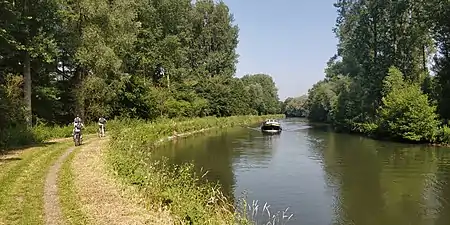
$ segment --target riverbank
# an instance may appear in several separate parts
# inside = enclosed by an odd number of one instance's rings
[[[133,188],[142,199],[144,205],[150,206],[155,211],[169,211],[174,220],[182,223],[207,224],[235,224],[237,218],[241,220],[240,224],[245,224],[247,220],[237,215],[234,207],[224,196],[221,191],[220,185],[216,185],[199,181],[204,178],[202,174],[195,174],[192,165],[186,164],[180,167],[170,168],[164,161],[152,162],[144,161],[145,156],[152,153],[160,142],[168,137],[174,138],[178,135],[192,133],[203,130],[253,124],[260,122],[266,118],[285,117],[281,115],[271,116],[241,116],[222,118],[216,118],[212,117],[186,120],[182,121],[160,121],[156,123],[146,123],[142,121],[129,120],[125,121],[117,121],[113,128],[107,159],[112,170],[120,180]],[[115,125],[125,125],[119,128]]]
[[[367,138],[374,140],[381,141],[393,142],[403,144],[408,144],[423,145],[437,147],[450,147],[450,128],[446,125],[440,126],[435,129],[430,137],[426,139],[416,140],[405,139],[405,138],[394,137],[381,130],[377,124],[373,123],[355,123],[350,126],[344,126],[330,122],[325,122],[321,121],[317,122],[314,121],[309,123],[316,127],[326,127],[330,129],[334,132],[355,135]]]
[[[152,123],[134,120],[110,121],[106,138],[101,139],[93,135],[85,135],[85,144],[74,148],[71,138],[61,138],[32,147],[5,151],[0,157],[0,194],[0,224],[158,224],[173,224],[194,222],[194,224],[250,224],[248,220],[237,214],[233,205],[222,194],[220,186],[199,181],[203,178],[201,174],[194,174],[192,165],[186,165],[176,168],[169,168],[162,162],[143,162],[144,155],[149,154],[162,142],[218,128],[252,124],[273,116],[241,116],[243,117],[162,120]]]

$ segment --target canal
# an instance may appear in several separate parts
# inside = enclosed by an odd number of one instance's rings
[[[209,171],[206,177],[212,181],[218,181],[222,186],[225,193],[234,201],[246,192],[247,201],[258,200],[259,210],[257,217],[260,222],[267,222],[267,213],[261,214],[264,203],[269,203],[271,213],[289,208],[287,212],[294,215],[288,224],[325,225],[331,224],[360,225],[423,225],[427,224],[446,225],[450,224],[450,149],[377,141],[354,135],[336,133],[324,126],[315,126],[302,119],[286,119],[281,121],[284,131],[278,135],[263,135],[257,127],[235,128],[223,131],[217,131],[171,142],[157,151],[155,158],[166,157],[173,165],[192,161],[197,168]]]

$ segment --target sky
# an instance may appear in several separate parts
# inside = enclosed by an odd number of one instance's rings
[[[317,0],[313,1],[301,0],[223,0],[228,6],[235,19],[235,23],[239,26],[239,44],[236,52],[240,55],[236,76],[241,77],[246,74],[264,73],[271,75],[277,86],[280,100],[290,97],[296,97],[307,93],[314,83],[324,78],[324,69],[329,58],[336,53],[337,40],[332,30],[335,24],[337,12],[333,6],[334,0]]]

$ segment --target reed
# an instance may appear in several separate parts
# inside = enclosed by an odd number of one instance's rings
[[[293,218],[294,214],[288,213],[289,207],[284,210],[277,211],[274,213],[270,211],[270,206],[266,201],[262,207],[259,203],[259,200],[252,200],[251,205],[247,200],[247,196],[246,198],[244,193],[239,199],[238,197],[237,210],[238,218],[246,221],[250,221],[250,224],[259,225],[283,225],[287,224]],[[244,222],[240,224],[246,224]]]

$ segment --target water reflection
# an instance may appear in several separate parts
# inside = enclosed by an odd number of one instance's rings
[[[234,197],[235,177],[233,172],[233,168],[246,169],[263,168],[267,166],[271,158],[272,153],[276,150],[277,141],[279,137],[278,135],[268,136],[263,136],[258,129],[247,129],[238,128],[219,131],[213,131],[205,134],[178,140],[168,143],[160,150],[156,151],[153,156],[155,160],[162,157],[168,157],[169,163],[176,164],[180,164],[192,161],[198,170],[208,171],[206,178],[211,181],[219,181],[225,194],[234,201]]]
[[[283,131],[280,135],[263,135],[257,127],[232,129],[180,140],[170,143],[156,153],[155,157],[168,157],[171,163],[177,164],[193,161],[197,168],[203,168],[209,171],[207,178],[221,183],[226,194],[230,197],[239,196],[244,190],[248,191],[249,200],[257,200],[270,203],[272,210],[284,210],[287,206],[295,215],[291,224],[324,225],[322,224],[389,225],[410,224],[417,225],[432,224],[439,225],[450,224],[450,150],[445,148],[436,148],[377,141],[353,135],[334,133],[326,125],[309,124],[306,120],[288,119],[282,121]]]
[[[449,170],[446,162],[449,158],[448,149],[406,145],[395,143],[376,141],[360,137],[343,134],[313,130],[309,130],[310,141],[314,146],[314,153],[323,157],[323,168],[326,173],[327,184],[334,194],[335,224],[428,224],[450,224],[447,201],[450,197],[449,192],[443,188],[447,186]],[[440,167],[446,167],[446,171],[442,173],[438,172]],[[439,179],[439,174],[446,174],[444,179]]]

